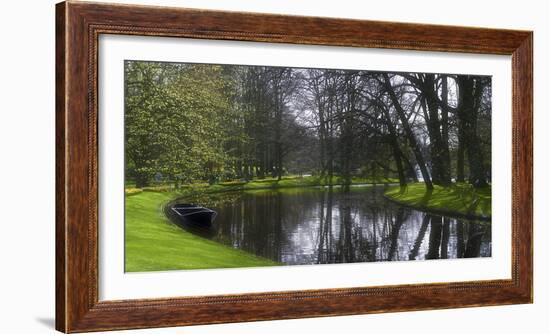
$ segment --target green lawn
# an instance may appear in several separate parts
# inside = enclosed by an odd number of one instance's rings
[[[162,204],[167,202],[177,196],[175,193],[146,191],[130,196],[126,196],[125,249],[125,271],[130,272],[155,271],[165,270],[222,268],[266,266],[278,265],[278,263],[196,236],[169,222],[162,211]]]
[[[433,192],[427,193],[424,183],[413,183],[402,189],[398,186],[391,187],[384,193],[388,198],[397,202],[416,208],[437,213],[461,216],[477,217],[487,219],[491,219],[491,186],[477,189],[467,184],[456,184],[449,187],[434,186]]]
[[[132,188],[126,188],[125,219],[125,271],[130,272],[153,271],[184,269],[199,269],[268,266],[279,265],[279,263],[244,252],[192,234],[169,222],[162,211],[162,205],[178,197],[220,193],[237,190],[251,190],[300,187],[325,185],[326,180],[313,176],[305,177],[289,176],[280,180],[269,178],[247,182],[227,182],[210,185],[206,183],[199,183],[183,186],[176,193],[171,185],[159,185],[142,189]],[[375,183],[369,179],[353,177],[352,184]],[[397,181],[392,179],[376,180],[377,183],[388,183]],[[343,181],[338,177],[334,177],[332,183],[336,185]]]
[[[236,181],[222,182],[210,185],[207,183],[195,183],[181,186],[178,192],[184,195],[199,193],[211,193],[227,191],[265,189],[274,189],[313,186],[318,186],[331,184],[336,185],[341,185],[344,180],[338,176],[332,176],[332,182],[318,176],[286,176],[279,180],[275,178],[256,179],[249,181]],[[398,183],[398,179],[388,178],[381,178],[374,180],[370,178],[352,177],[351,184],[379,184]],[[148,187],[142,189],[132,188],[129,183],[126,189],[126,195],[131,195],[139,193],[144,190],[161,191],[174,191],[172,184],[159,185]]]

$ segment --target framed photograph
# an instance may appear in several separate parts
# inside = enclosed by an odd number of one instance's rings
[[[56,6],[56,328],[64,333],[388,312],[527,303],[532,303],[532,92],[532,31],[523,31],[275,15],[66,1]]]

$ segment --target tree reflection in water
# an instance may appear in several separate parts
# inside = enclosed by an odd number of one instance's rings
[[[347,192],[338,187],[319,187],[239,192],[193,199],[219,212],[211,230],[207,234],[197,230],[193,232],[227,245],[236,248],[289,265],[416,260],[491,256],[491,223],[437,216],[402,207],[386,200],[383,196],[383,187],[352,187]]]

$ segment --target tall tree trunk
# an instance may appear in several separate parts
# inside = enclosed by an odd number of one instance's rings
[[[458,129],[458,137],[457,160],[457,182],[465,182],[465,170],[464,161],[465,155],[464,140],[464,132],[463,127],[460,121],[459,120]]]
[[[437,118],[438,116],[436,112],[435,117],[428,111],[431,110],[427,107],[425,98],[422,98],[421,105],[426,123],[427,128],[430,141],[429,149],[430,153],[431,178],[434,184],[441,184],[441,172],[440,170],[441,164],[439,159],[440,157],[438,150],[439,140],[440,142],[439,123]]]
[[[275,122],[275,134],[274,138],[275,150],[275,168],[277,179],[281,180],[283,171],[282,132],[282,116],[284,109],[282,98],[281,86],[281,79],[282,73],[277,72],[275,80],[274,85]]]
[[[402,187],[406,186],[406,179],[405,175],[402,161],[401,156],[402,155],[397,139],[397,133],[393,123],[392,123],[390,115],[388,109],[384,106],[380,108],[384,117],[387,129],[389,133],[388,137],[388,141],[391,147],[398,174],[400,185]]]
[[[465,149],[468,157],[469,169],[470,172],[469,181],[475,187],[482,187],[487,185],[487,178],[484,166],[480,141],[477,131],[477,119],[483,87],[479,81],[470,76],[463,75],[458,77],[457,80],[459,87],[459,102],[458,115],[463,132]]]
[[[320,167],[321,169],[320,176],[322,179],[325,175],[327,167],[326,162],[326,155],[327,157],[326,151],[327,151],[326,147],[327,145],[326,126],[324,118],[324,109],[321,103],[318,101],[319,107],[318,105],[319,125],[319,140],[320,160]]]
[[[442,148],[443,174],[442,176],[447,183],[450,184],[452,179],[451,172],[451,162],[449,146],[449,119],[448,96],[448,79],[446,75],[443,75],[441,79],[442,81],[442,98],[443,106],[441,112],[441,130]]]
[[[396,140],[392,140],[392,150],[398,174],[399,182],[401,187],[405,187],[407,183],[406,180],[405,174],[401,157],[401,153],[397,143]]]
[[[443,122],[443,118],[440,122],[439,115],[439,105],[436,82],[434,74],[425,74],[422,81],[420,79],[421,84],[420,88],[424,97],[421,104],[425,115],[430,141],[430,149],[432,165],[432,181],[437,184],[446,185],[450,185],[450,166],[448,163],[448,132],[445,136],[443,133],[443,127],[448,121]],[[446,135],[446,142],[443,140]],[[446,89],[443,91],[446,93]]]
[[[419,181],[418,178],[415,168],[414,169],[413,165],[409,159],[402,150],[400,150],[401,152],[402,161],[405,163],[406,169],[409,176],[413,181],[413,182],[417,182]]]
[[[330,98],[329,107],[327,111],[328,112],[327,117],[328,120],[327,125],[327,165],[327,183],[332,185],[333,181],[334,169],[334,161],[335,157],[334,150],[334,144],[333,140],[334,134],[333,123],[332,119],[334,106],[333,105],[334,102],[332,101],[334,98],[331,92]]]
[[[417,142],[414,134],[411,129],[404,111],[398,99],[392,86],[389,78],[387,74],[383,74],[384,81],[386,90],[388,93],[393,105],[396,110],[405,132],[410,147],[414,154],[420,169],[427,189],[432,191],[433,187],[432,182],[419,146]]]

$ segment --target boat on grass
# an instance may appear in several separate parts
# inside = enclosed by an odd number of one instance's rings
[[[210,227],[212,223],[217,215],[217,212],[211,209],[200,206],[193,204],[174,204],[171,208],[179,222],[185,225],[200,227]]]

